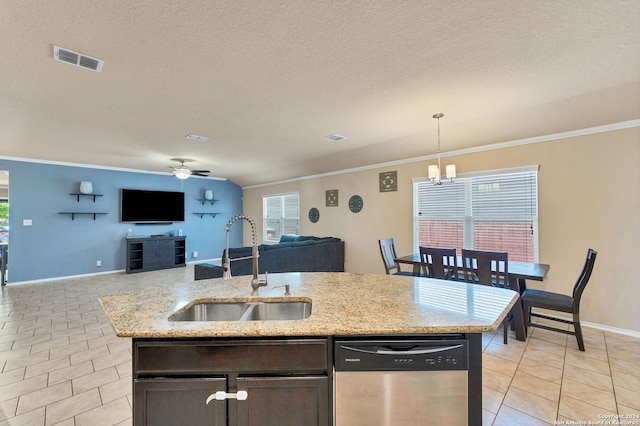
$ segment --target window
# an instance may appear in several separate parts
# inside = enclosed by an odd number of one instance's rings
[[[415,230],[414,241],[416,252],[418,246],[447,247],[456,247],[460,255],[461,248],[492,251],[505,251],[509,253],[509,259],[526,262],[538,262],[537,185],[537,165],[535,167],[477,174],[458,178],[453,182],[445,182],[441,185],[434,185],[425,178],[414,180],[414,212]]]
[[[279,241],[282,234],[299,234],[299,193],[291,193],[282,195],[266,196],[263,197],[263,239],[267,241]]]

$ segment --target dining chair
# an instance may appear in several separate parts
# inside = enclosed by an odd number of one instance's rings
[[[508,263],[508,252],[495,252],[474,250],[462,249],[463,278],[466,282],[504,288],[509,289]],[[507,338],[509,323],[513,315],[509,313],[503,322],[503,342],[507,345],[508,337]]]
[[[463,278],[466,282],[479,284],[490,285],[496,287],[509,288],[508,267],[508,253],[462,249]]]
[[[422,270],[426,277],[439,279],[452,280],[457,280],[458,278],[457,253],[455,248],[438,248],[421,246],[419,247]]]
[[[384,239],[380,239],[379,242],[380,251],[384,264],[385,270],[388,275],[394,270],[393,275],[413,276],[413,273],[408,271],[401,271],[400,264],[395,261],[397,255],[393,238],[386,238]]]
[[[585,351],[579,316],[580,301],[584,290],[590,278],[597,255],[596,251],[589,249],[586,258],[585,263],[576,283],[574,286],[572,296],[536,289],[528,289],[524,291],[521,297],[524,312],[525,324],[527,328],[530,326],[563,333],[576,336],[578,346],[580,351]],[[574,331],[559,328],[542,324],[535,323],[531,323],[532,316],[563,323],[573,325]],[[532,312],[532,307],[560,312],[569,313],[573,316],[572,320],[550,316],[539,313]]]

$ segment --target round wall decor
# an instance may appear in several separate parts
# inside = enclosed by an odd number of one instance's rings
[[[349,209],[354,213],[358,213],[362,210],[363,206],[363,200],[361,196],[357,195],[353,195],[349,200]]]
[[[318,222],[320,215],[320,213],[318,209],[314,207],[310,209],[308,214],[310,222],[314,223]]]

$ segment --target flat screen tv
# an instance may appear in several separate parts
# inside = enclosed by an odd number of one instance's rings
[[[146,223],[159,223],[184,222],[184,192],[159,191],[151,190],[121,189],[121,222]]]

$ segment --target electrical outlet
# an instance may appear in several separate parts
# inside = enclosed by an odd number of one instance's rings
[[[24,219],[23,222],[23,226],[32,226],[32,220],[30,219]]]
[[[198,253],[197,251],[193,251],[192,254],[192,258],[196,258],[198,257]]]
[[[100,267],[102,266],[102,262],[101,260],[97,260],[96,263],[96,267]]]

